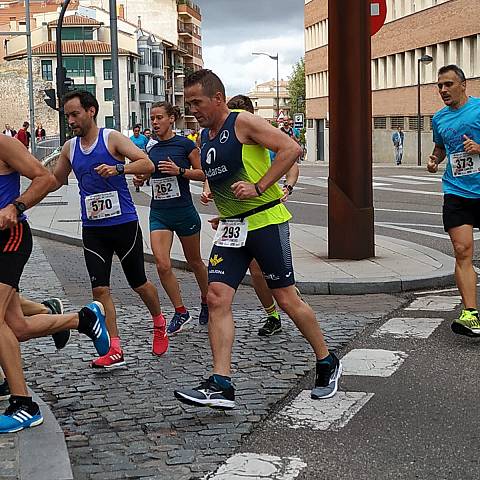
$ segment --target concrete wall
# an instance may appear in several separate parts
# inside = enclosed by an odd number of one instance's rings
[[[30,121],[29,114],[29,108],[28,85],[27,80],[28,76],[27,61],[24,59],[0,64],[0,88],[2,100],[0,104],[0,131],[3,131],[5,123],[8,123],[17,130],[22,125],[24,121]],[[43,101],[44,95],[43,89],[51,88],[51,82],[44,81],[41,77],[41,70],[40,61],[38,58],[33,61],[34,67],[34,84],[35,114],[36,122],[41,122],[48,136],[58,132],[58,113],[47,106]]]

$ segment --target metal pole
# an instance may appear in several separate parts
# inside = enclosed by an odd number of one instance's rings
[[[329,101],[330,123],[330,153],[328,195],[328,258],[352,259],[359,260],[375,256],[374,237],[374,216],[372,182],[372,127],[370,7],[369,0],[329,0],[328,7],[330,27],[329,32]],[[349,139],[345,141],[345,125],[355,125],[359,127],[349,131]]]
[[[417,72],[418,76],[417,81],[417,165],[421,167],[421,152],[422,148],[421,143],[421,86],[420,82],[421,68],[421,59],[418,59],[417,62],[418,66],[418,70]]]
[[[59,114],[59,124],[60,146],[64,144],[66,140],[66,128],[64,116],[64,111],[62,101],[63,89],[64,75],[63,66],[62,43],[61,35],[64,16],[70,2],[70,0],[64,0],[59,17],[56,30],[56,57],[57,61],[56,74],[56,80]]]
[[[34,157],[36,153],[35,122],[34,92],[33,77],[32,45],[31,38],[31,30],[30,7],[30,0],[25,0],[26,18],[26,29],[27,51],[28,75],[29,101],[29,116],[30,120],[31,142],[31,150]]]
[[[277,104],[277,119],[275,120],[278,120],[279,115],[280,111],[279,98],[279,56],[278,51],[276,56],[277,70],[277,86],[276,90]]]
[[[84,90],[86,90],[87,89],[86,84],[86,61],[85,42],[85,33],[84,26],[82,26],[82,38],[83,44],[82,42],[83,52],[83,60],[84,80]]]
[[[116,0],[109,0],[110,16],[110,26],[111,48],[112,79],[113,95],[113,105],[114,127],[116,130],[121,131],[120,100],[119,73],[118,41],[117,14],[117,9]]]

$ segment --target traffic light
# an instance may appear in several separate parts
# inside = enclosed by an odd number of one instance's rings
[[[61,93],[65,94],[71,91],[75,90],[74,85],[74,81],[72,78],[68,77],[64,77],[63,82],[63,92]]]
[[[44,91],[45,95],[44,100],[47,105],[51,108],[58,111],[56,97],[56,93],[55,89],[47,89],[45,90]]]

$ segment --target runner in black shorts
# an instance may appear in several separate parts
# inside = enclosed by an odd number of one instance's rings
[[[44,421],[38,406],[29,395],[23,374],[20,349],[18,342],[75,328],[89,336],[93,341],[98,353],[103,354],[109,350],[110,342],[106,328],[103,306],[98,302],[93,302],[82,309],[78,314],[58,315],[35,315],[27,318],[23,315],[18,294],[19,283],[23,270],[32,250],[32,237],[24,212],[43,198],[55,182],[53,176],[15,139],[0,135],[0,330],[0,365],[7,379],[10,393],[9,405],[4,415],[0,415],[0,433],[8,433],[39,425]],[[25,192],[20,196],[20,174],[28,177],[32,182]]]
[[[145,174],[153,172],[153,166],[148,157],[127,138],[117,131],[97,128],[96,121],[99,106],[96,98],[87,91],[72,91],[64,97],[64,108],[67,120],[76,137],[68,141],[63,147],[54,172],[57,181],[55,189],[60,188],[67,180],[69,173],[73,170],[77,178],[81,197],[82,233],[85,260],[91,281],[93,296],[104,304],[106,311],[106,319],[111,339],[111,349],[107,354],[92,361],[91,366],[95,368],[116,368],[125,364],[116,319],[116,313],[110,290],[110,277],[113,254],[118,256],[129,284],[139,295],[151,314],[154,327],[152,353],[158,355],[165,353],[168,347],[165,319],[161,312],[157,288],[145,277],[142,234],[136,210],[124,174]],[[125,165],[125,158],[130,158],[130,163]]]
[[[235,407],[235,394],[231,379],[231,357],[234,338],[234,325],[231,307],[236,289],[253,257],[257,260],[279,306],[290,316],[312,347],[317,359],[315,385],[311,393],[312,399],[329,398],[336,393],[342,366],[335,355],[329,352],[312,309],[296,295],[287,222],[292,217],[281,201],[283,193],[276,183],[291,167],[301,154],[301,149],[293,140],[258,117],[247,112],[230,112],[226,104],[225,89],[220,79],[211,70],[198,70],[185,80],[185,96],[191,112],[203,128],[201,139],[201,161],[216,205],[222,217],[219,223],[209,264],[209,280],[208,303],[210,315],[209,322],[209,337],[213,355],[213,375],[199,386],[175,391],[176,398],[187,404],[227,409]],[[276,153],[276,161],[271,166],[268,148]]]

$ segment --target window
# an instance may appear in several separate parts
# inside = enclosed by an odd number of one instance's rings
[[[373,121],[374,127],[374,129],[386,129],[386,117],[374,117]]]
[[[152,67],[157,69],[162,68],[162,54],[159,52],[153,52],[152,55]]]
[[[76,84],[73,86],[74,90],[83,90],[88,92],[95,96],[96,96],[96,85],[94,84],[86,84],[86,85],[82,83],[83,84]]]
[[[142,65],[146,65],[147,57],[147,53],[145,49],[139,49],[140,59],[140,64]]]
[[[307,119],[307,128],[311,128],[309,129],[313,128],[313,119]]]
[[[153,78],[153,94],[156,96],[160,95],[159,94],[159,90],[158,86],[159,82],[157,81],[160,79],[156,78]]]
[[[145,75],[139,75],[139,90],[140,94],[146,93],[146,82]]]
[[[93,40],[93,27],[62,27],[62,40]]]
[[[418,131],[418,120],[417,116],[412,116],[408,117],[408,126],[409,130],[410,130]],[[424,130],[424,119],[425,118],[421,117],[420,126],[420,130]]]
[[[130,87],[130,100],[132,101],[136,101],[136,87],[133,83]]]
[[[137,117],[136,112],[132,112],[131,115],[131,123],[132,127],[136,125],[137,125]]]
[[[111,60],[109,59],[107,60],[103,60],[103,70],[104,80],[112,80],[112,67]]]
[[[135,74],[135,61],[133,57],[130,57],[129,60],[130,70],[129,68],[130,73]]]
[[[400,128],[404,129],[404,123],[405,125],[404,119],[405,121],[404,117],[396,116],[395,117],[391,117],[391,128],[394,129]]]
[[[114,117],[112,116],[106,116],[105,119],[105,128],[108,128],[113,129],[114,127]]]
[[[94,57],[90,56],[82,57],[84,56],[73,56],[69,57],[67,56],[63,58],[63,65],[67,71],[67,76],[78,77],[83,77],[85,70],[87,76],[94,76]]]
[[[113,101],[113,88],[104,88],[104,101]]]
[[[42,79],[45,80],[49,81],[53,81],[52,62],[51,60],[43,60],[41,61],[42,71]]]

